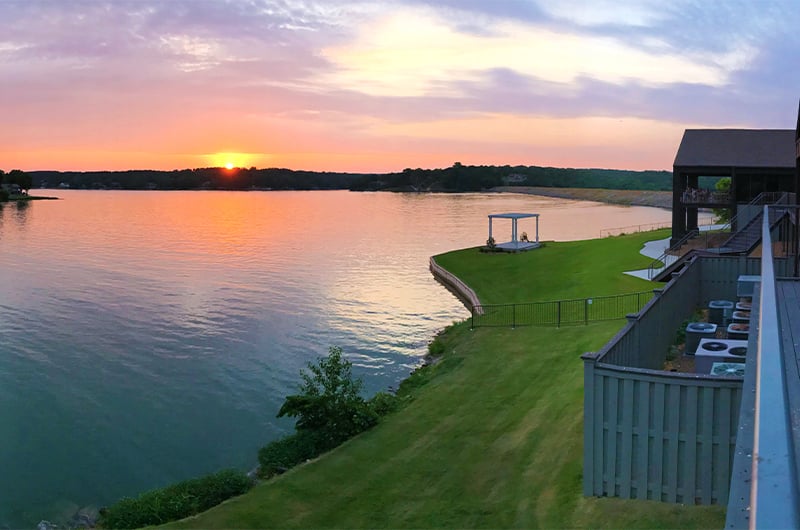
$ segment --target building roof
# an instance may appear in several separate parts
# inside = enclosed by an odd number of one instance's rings
[[[489,214],[489,218],[495,218],[516,219],[520,219],[534,217],[538,217],[540,214],[526,213],[502,213],[498,214]]]
[[[745,168],[795,168],[796,163],[795,152],[795,139],[796,131],[791,129],[686,129],[674,161],[674,166],[740,167]]]

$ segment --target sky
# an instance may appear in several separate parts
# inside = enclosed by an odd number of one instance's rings
[[[800,5],[799,1],[599,0],[131,0],[0,0],[0,168],[77,170],[171,169],[227,165],[358,172],[384,172],[465,164],[670,169],[685,128],[795,128],[800,93]]]

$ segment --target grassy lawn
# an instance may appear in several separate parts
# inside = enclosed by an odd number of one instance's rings
[[[454,251],[436,257],[437,262],[472,287],[484,304],[501,303],[519,303],[548,300],[579,298],[649,290],[654,286],[649,282],[620,272],[647,268],[653,260],[637,253],[647,241],[666,238],[671,234],[668,229],[625,236],[574,242],[546,243],[544,247],[520,254],[498,253],[482,253],[476,248]]]
[[[463,322],[441,337],[447,349],[439,363],[419,371],[400,388],[411,400],[404,409],[386,418],[381,424],[322,457],[297,468],[199,516],[169,526],[184,528],[311,528],[315,527],[368,528],[722,528],[725,514],[721,507],[688,507],[649,502],[581,497],[583,369],[580,354],[598,349],[620,328],[621,322],[604,322],[566,328],[481,328],[471,332]],[[613,279],[611,260],[619,271],[642,266],[637,253],[646,236],[637,235],[591,242],[555,244],[528,254],[510,256],[484,255],[455,261],[468,266],[476,280],[480,279],[479,259],[493,276],[499,262],[517,279],[541,286],[525,294],[549,299],[614,292],[608,283],[617,282],[627,291],[651,287],[647,282]],[[557,275],[564,283],[575,277],[575,286],[530,279],[539,276],[537,269],[559,263]],[[584,271],[586,261],[570,255],[589,256],[588,248],[605,257],[602,266]],[[501,284],[480,283],[479,296]]]

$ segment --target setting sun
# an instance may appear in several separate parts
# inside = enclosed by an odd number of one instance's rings
[[[219,167],[230,171],[237,168],[245,168],[256,165],[262,161],[259,156],[252,153],[227,151],[203,155],[206,161],[213,167]]]

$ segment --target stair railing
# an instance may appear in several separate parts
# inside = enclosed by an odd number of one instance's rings
[[[699,235],[699,230],[691,230],[683,237],[664,251],[660,256],[652,261],[648,268],[648,279],[652,280],[656,275],[658,271],[671,265],[683,256],[677,255],[681,247],[691,239]],[[794,194],[783,192],[761,192],[752,200],[746,206],[758,206],[766,204],[788,204],[793,200]],[[740,217],[738,213],[719,228],[719,232],[732,231],[732,227],[735,226]],[[706,236],[705,245],[700,248],[708,249],[708,239]]]

